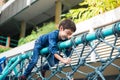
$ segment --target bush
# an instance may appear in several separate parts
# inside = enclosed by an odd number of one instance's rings
[[[56,29],[55,26],[56,25],[52,22],[48,23],[46,23],[41,27],[36,30],[38,31],[34,31],[34,30],[30,33],[32,34],[25,37],[26,38],[21,38],[18,43],[18,45],[21,45],[34,40],[38,38],[38,37],[42,35],[50,32]]]
[[[10,50],[10,48],[0,48],[0,53],[2,53],[8,50]]]

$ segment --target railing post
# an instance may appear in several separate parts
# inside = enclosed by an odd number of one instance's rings
[[[6,42],[6,47],[10,47],[10,36],[8,36]]]

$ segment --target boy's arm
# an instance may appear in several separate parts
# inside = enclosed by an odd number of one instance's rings
[[[63,58],[59,55],[58,54],[54,54],[55,58],[62,62],[63,63],[67,64],[70,63],[71,59],[69,58],[65,59]]]

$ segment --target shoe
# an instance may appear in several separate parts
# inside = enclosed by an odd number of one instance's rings
[[[46,70],[42,70],[41,73],[44,78],[45,76]]]
[[[24,76],[20,76],[19,79],[20,80],[27,80],[27,78],[23,75]]]

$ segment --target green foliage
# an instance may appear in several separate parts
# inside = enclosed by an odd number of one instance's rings
[[[10,48],[0,48],[0,53],[10,50]]]
[[[55,24],[52,22],[48,23],[46,23],[41,27],[37,29],[37,32],[33,30],[31,33],[31,34],[24,38],[21,38],[18,43],[18,45],[21,45],[34,40],[38,38],[38,37],[42,35],[50,32],[54,30],[55,30]]]
[[[78,7],[73,9],[70,9],[68,13],[62,15],[62,17],[66,18],[70,18],[77,23],[88,19],[99,14],[101,14],[107,11],[111,10],[120,6],[120,0],[86,0],[82,3],[80,3]]]
[[[73,9],[70,9],[68,13],[60,15],[65,18],[70,18],[77,23],[83,21],[99,14],[101,14],[105,12],[113,9],[119,6],[120,4],[120,0],[86,0],[82,3],[80,3],[78,7]],[[48,33],[54,30],[55,30],[55,26],[54,23],[46,23],[48,24],[44,24],[44,26],[43,26],[36,31],[38,32],[32,31],[31,35],[27,36],[28,37],[22,38],[20,39],[18,44],[21,45],[36,39],[41,35]]]

